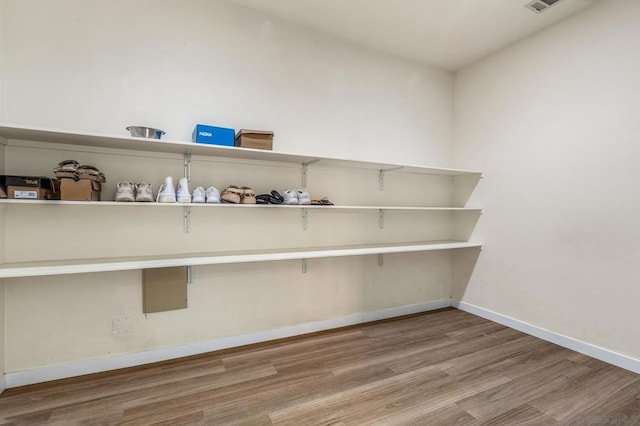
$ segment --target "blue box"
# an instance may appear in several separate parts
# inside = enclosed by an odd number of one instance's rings
[[[192,141],[197,143],[230,146],[234,146],[235,136],[235,129],[226,128],[197,124],[192,135]]]

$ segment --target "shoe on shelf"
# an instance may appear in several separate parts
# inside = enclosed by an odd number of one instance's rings
[[[4,199],[7,198],[7,194],[3,187],[0,184],[0,199]]]
[[[295,190],[285,190],[283,196],[284,199],[283,204],[288,205],[297,205],[299,204],[297,191]]]
[[[190,203],[192,199],[188,187],[188,178],[180,178],[179,181],[177,190],[176,195],[178,203]]]
[[[206,197],[206,203],[213,203],[218,204],[221,202],[220,197],[220,193],[218,189],[213,186],[211,186],[207,188],[205,193]]]
[[[226,203],[239,204],[241,201],[243,194],[243,190],[238,187],[234,185],[231,185],[222,192],[221,196],[222,202]]]
[[[76,172],[79,165],[78,161],[72,160],[66,160],[59,162],[57,167],[53,170],[55,175],[57,179],[66,178],[72,178],[78,180]]]
[[[135,184],[135,202],[153,202],[154,200],[152,185],[148,183],[144,182],[139,183]]]
[[[134,185],[126,181],[120,183],[118,182],[115,197],[115,202],[134,202],[135,200],[134,192],[135,188]]]
[[[248,187],[242,187],[243,194],[241,198],[241,204],[256,204],[256,194],[254,190],[252,188]]]
[[[268,194],[261,194],[256,196],[256,200],[257,204],[283,204],[284,200],[283,196],[276,191],[277,190],[273,190]]]
[[[301,205],[309,205],[311,204],[311,200],[310,196],[308,192],[304,190],[299,189],[295,192],[297,192],[298,204]]]
[[[192,202],[195,203],[205,203],[206,196],[204,187],[198,186],[193,190],[192,197]]]
[[[176,194],[175,189],[173,183],[173,178],[169,176],[170,177],[166,177],[164,182],[161,186],[159,190],[157,195],[156,202],[165,203],[176,203]]]
[[[323,197],[322,199],[318,200],[311,200],[311,205],[329,206],[333,206],[334,205],[330,200],[328,197]]]

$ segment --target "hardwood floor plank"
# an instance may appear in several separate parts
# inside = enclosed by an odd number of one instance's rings
[[[525,404],[510,410],[490,419],[477,423],[480,425],[507,425],[530,426],[546,426],[559,425],[559,422],[543,413],[528,405]]]
[[[567,424],[594,423],[598,422],[602,423],[611,420],[608,424],[640,424],[640,378],[617,391],[605,396],[597,401],[590,407],[579,414],[565,420]]]
[[[153,423],[143,423],[146,424],[151,424],[155,426],[181,426],[188,425],[193,426],[200,425],[204,425],[204,416],[201,411],[186,415],[180,416],[174,418],[161,421]]]
[[[416,416],[402,423],[403,425],[412,426],[436,425],[457,426],[474,426],[478,424],[477,420],[472,416],[461,409],[454,404],[442,408],[422,415]]]
[[[596,421],[640,422],[640,376],[461,311],[451,309],[428,314],[369,324],[209,354],[132,369],[10,390],[0,397],[0,425],[183,425],[331,425],[335,426],[368,425],[529,425],[580,424]]]
[[[529,402],[531,406],[545,413],[561,422],[578,415],[587,410],[599,401],[611,394],[619,391],[638,379],[638,375],[603,363],[605,366],[590,373],[581,375],[573,380],[565,387],[549,393]]]
[[[347,424],[364,424],[377,421],[390,423],[408,421],[452,404],[461,398],[509,381],[510,380],[494,373],[481,378],[461,379],[454,379],[442,373],[438,368],[431,366],[394,376],[371,384],[336,393],[285,409],[272,412],[271,417],[274,424],[322,424],[341,420]]]
[[[572,369],[579,369],[583,368],[568,360],[562,360],[540,371],[524,376],[457,402],[458,406],[479,420],[485,420],[510,411],[524,404],[528,401],[535,399],[557,389],[565,388],[572,380],[565,374]]]
[[[139,407],[152,404],[163,405],[170,405],[172,401],[181,398],[186,399],[203,392],[211,392],[230,385],[254,380],[275,375],[278,373],[269,362],[262,365],[249,369],[228,370],[222,373],[203,376],[165,384],[112,396],[99,398],[81,403],[63,405],[55,409],[51,417],[52,420],[65,418],[75,420],[88,419],[100,414],[125,411],[133,407]]]
[[[76,386],[72,384],[64,384],[59,389],[53,388],[37,389],[27,395],[19,393],[6,395],[0,398],[0,415],[13,416],[33,410],[33,402],[37,401],[40,409],[47,409],[64,406],[70,406],[112,396],[119,400],[121,395],[135,391],[139,393],[145,389],[166,385],[170,389],[177,381],[182,381],[219,374],[226,370],[221,360],[209,360],[208,364],[192,363],[187,367],[181,365],[178,370],[169,375],[163,367],[153,369],[137,371],[130,374],[124,373],[118,373],[110,378],[104,378],[94,381],[89,380]]]

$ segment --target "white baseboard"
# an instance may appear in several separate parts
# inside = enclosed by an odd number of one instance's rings
[[[557,333],[524,322],[489,310],[464,302],[453,301],[452,306],[456,308],[487,319],[558,345],[622,368],[640,374],[640,359],[633,358],[610,350]]]
[[[66,378],[102,372],[168,360],[278,339],[353,325],[443,308],[451,306],[451,299],[444,299],[435,301],[370,312],[354,314],[343,317],[289,326],[277,329],[186,344],[127,354],[115,355],[111,356],[6,373],[4,386],[11,388]]]

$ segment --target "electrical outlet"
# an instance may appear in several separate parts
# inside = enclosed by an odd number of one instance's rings
[[[131,335],[133,331],[133,324],[132,320],[128,317],[121,317],[113,319],[112,324],[112,331],[113,335],[119,336],[126,335]]]

